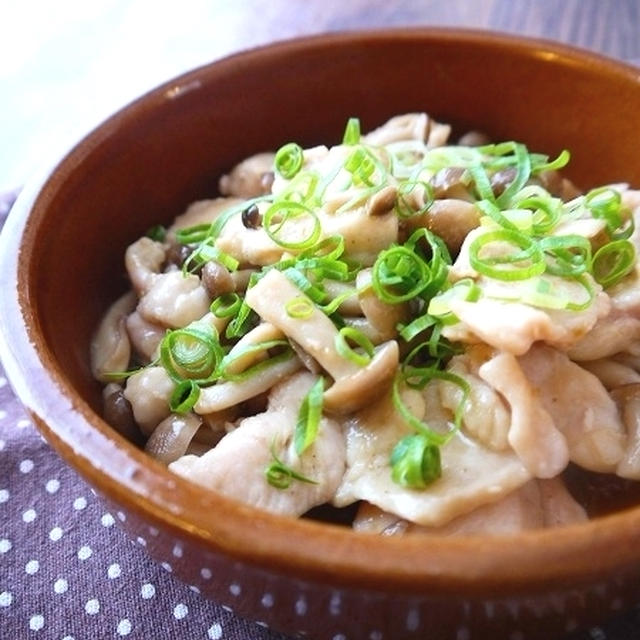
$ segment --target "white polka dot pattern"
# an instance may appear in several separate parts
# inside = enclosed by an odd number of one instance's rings
[[[89,487],[57,457],[39,435],[18,404],[4,378],[0,366],[0,639],[83,640],[90,638],[156,638],[161,628],[166,637],[201,638],[205,640],[288,640],[285,636],[236,617],[230,610],[202,598],[199,584],[184,585],[173,577],[174,567],[184,560],[187,552],[180,543],[173,542],[168,551],[172,560],[161,565],[154,563],[146,553],[147,542],[159,540],[162,533],[151,526],[133,544],[116,523],[127,524],[127,514],[117,510],[106,510]],[[204,566],[198,570],[203,585],[212,580],[213,570]],[[241,586],[234,584],[233,590],[240,594]]]

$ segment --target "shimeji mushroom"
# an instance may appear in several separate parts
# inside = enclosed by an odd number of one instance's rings
[[[398,365],[399,355],[398,344],[394,341],[389,341],[380,346],[367,364],[361,366],[342,356],[335,345],[338,331],[330,319],[317,307],[280,271],[273,269],[247,291],[246,302],[264,320],[274,325],[311,355],[333,379],[334,383],[324,394],[324,406],[327,410],[338,413],[348,413],[362,407],[389,385]],[[305,313],[303,318],[289,315],[287,307],[301,300],[308,305],[309,313]]]
[[[103,382],[110,382],[109,374],[125,371],[129,363],[131,347],[125,324],[127,315],[134,309],[136,299],[133,293],[129,292],[113,303],[103,318],[92,340],[91,347],[91,362],[92,372],[95,378]]]

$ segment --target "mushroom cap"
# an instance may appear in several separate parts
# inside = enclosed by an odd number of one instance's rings
[[[380,347],[368,365],[359,369],[354,373],[338,379],[323,395],[325,409],[329,412],[339,414],[351,413],[365,406],[369,401],[378,396],[387,388],[394,376],[399,362],[399,350],[397,342],[389,341]]]

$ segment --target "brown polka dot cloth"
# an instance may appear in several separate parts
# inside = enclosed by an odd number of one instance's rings
[[[149,558],[141,547],[132,542],[86,484],[58,458],[38,433],[10,389],[4,371],[0,366],[0,640],[97,640],[122,638],[152,640],[174,639],[203,640],[288,640],[285,636],[235,616],[233,612],[201,597],[196,588],[183,584]],[[566,640],[629,640],[640,637],[640,608],[617,616],[606,625],[567,636]],[[0,195],[0,228],[13,199],[10,194]],[[365,637],[344,640],[370,640]]]

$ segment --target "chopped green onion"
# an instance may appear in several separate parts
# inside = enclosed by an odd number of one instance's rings
[[[296,452],[299,456],[315,441],[322,416],[324,384],[324,379],[319,376],[317,380],[303,399],[298,415],[294,437],[294,444]]]
[[[321,257],[332,260],[337,260],[344,252],[345,244],[344,237],[339,235],[325,237],[316,244],[306,249],[299,254],[299,258],[302,259],[310,257]]]
[[[422,434],[418,433],[404,437],[396,444],[390,456],[391,476],[393,481],[400,486],[412,489],[423,489],[442,476],[440,449]]]
[[[452,432],[445,434],[440,433],[432,429],[428,424],[417,417],[411,412],[403,401],[399,389],[399,384],[403,377],[402,373],[397,373],[392,384],[392,400],[395,408],[410,427],[427,438],[430,443],[440,446],[446,443],[454,433]],[[435,376],[431,376],[430,379]]]
[[[211,261],[215,261],[221,264],[229,271],[234,271],[239,267],[239,262],[230,255],[222,251],[213,245],[212,241],[209,239],[200,244],[189,256],[185,261],[182,268],[184,273],[195,272],[205,264]]]
[[[207,242],[212,245],[218,237],[224,227],[233,216],[240,214],[249,207],[254,204],[264,201],[273,200],[273,194],[266,194],[239,203],[230,207],[219,214],[212,223],[204,223],[180,229],[176,231],[176,240],[182,244],[190,245],[203,242]]]
[[[319,239],[321,232],[320,222],[315,212],[304,204],[292,201],[276,201],[266,211],[263,218],[263,227],[271,239],[278,245],[287,249],[306,249],[314,245]],[[308,223],[309,219],[311,223],[311,230]]]
[[[399,334],[401,338],[407,342],[409,342],[418,335],[424,331],[434,326],[438,321],[435,317],[427,313],[417,317],[408,324],[401,327]]]
[[[615,240],[603,246],[595,253],[592,263],[592,269],[595,280],[604,288],[610,287],[616,284],[633,270],[635,264],[636,252],[633,244],[627,240],[622,239],[620,240]]]
[[[605,220],[610,231],[617,229],[623,223],[621,212],[621,197],[618,191],[609,187],[602,187],[591,190],[585,195],[585,203],[595,218],[600,218]]]
[[[430,301],[427,309],[427,313],[432,316],[439,319],[444,324],[451,324],[457,322],[455,315],[451,312],[450,303],[453,300],[462,300],[474,302],[480,298],[481,290],[475,282],[470,278],[464,278],[455,282],[453,286],[434,297]]]
[[[285,308],[287,315],[293,318],[300,319],[305,319],[310,317],[313,313],[314,307],[311,301],[306,296],[298,296],[293,298],[286,303]]]
[[[299,473],[290,467],[284,464],[276,455],[272,445],[271,452],[273,460],[266,468],[264,473],[267,481],[270,485],[277,489],[284,490],[288,489],[294,480],[312,484],[318,484],[315,480],[309,478]]]
[[[343,137],[343,145],[349,146],[353,146],[359,144],[361,135],[360,128],[360,119],[356,117],[352,117],[348,119],[345,129]]]
[[[589,240],[585,237],[573,234],[557,236],[548,236],[541,239],[538,244],[539,248],[543,251],[547,259],[546,266],[546,272],[563,277],[575,277],[587,271],[591,263],[591,246]]]
[[[402,182],[398,185],[395,207],[395,211],[400,218],[409,218],[426,212],[433,202],[433,189],[430,184],[423,181],[411,181],[407,180]],[[411,202],[414,191],[418,197],[422,199],[423,204],[416,208],[413,206],[416,202]],[[416,190],[423,190],[420,195]]]
[[[115,381],[124,380],[137,373],[138,373],[146,367],[136,367],[136,368],[123,371],[114,371],[102,373],[102,376],[107,379]],[[152,365],[157,363],[153,362]]]
[[[548,161],[548,156],[540,154],[530,154],[531,162],[531,172],[536,174],[545,171],[557,170],[565,167],[570,162],[570,152],[565,149],[552,161]]]
[[[507,229],[517,232],[521,231],[515,223],[505,216],[502,210],[494,203],[488,200],[481,200],[475,203],[475,204],[478,209],[501,227]]]
[[[347,291],[338,296],[327,303],[322,305],[319,305],[321,310],[328,316],[332,316],[345,301],[354,296],[358,294],[354,287],[354,290]]]
[[[360,146],[355,149],[347,158],[344,163],[344,168],[352,177],[353,184],[357,186],[365,186],[369,187],[380,186],[386,178],[386,171],[377,158],[372,153],[369,149]],[[379,173],[378,180],[374,183],[374,178],[376,171]]]
[[[511,200],[510,206],[520,209],[528,209],[533,211],[532,224],[531,233],[538,235],[542,235],[549,232],[557,225],[562,213],[562,201],[558,198],[554,198],[546,190],[534,185],[523,187]]]
[[[568,301],[566,305],[566,309],[576,311],[581,311],[587,309],[593,301],[595,297],[595,293],[591,283],[592,283],[592,279],[585,274],[583,274],[572,279],[574,281],[578,284],[583,287],[587,294],[587,296],[585,300],[581,302]]]
[[[428,285],[430,281],[429,267],[423,259],[412,250],[404,246],[395,246],[380,252],[372,268],[372,286],[378,298],[384,302],[391,304],[398,304],[414,298],[420,294]]]
[[[203,223],[201,224],[195,225],[177,230],[175,235],[178,242],[186,245],[198,243],[205,241],[210,237],[212,225],[211,223]]]
[[[192,410],[200,395],[200,388],[194,380],[182,380],[176,387],[170,396],[169,405],[172,412],[182,414],[187,413]]]
[[[236,292],[223,294],[212,301],[210,307],[211,313],[218,318],[224,318],[236,315],[242,305],[242,301]]]
[[[368,337],[359,330],[353,327],[342,327],[337,333],[335,337],[334,344],[337,351],[342,357],[360,366],[366,366],[372,360],[374,353],[374,346]],[[365,352],[363,353],[356,351],[350,346],[349,341],[353,342]]]
[[[610,187],[601,187],[592,190],[586,194],[584,201],[586,206],[589,210],[594,218],[598,218],[603,219],[606,223],[608,232],[612,240],[626,239],[630,237],[634,229],[634,221],[628,210],[623,205],[621,195],[618,191]]]
[[[516,175],[513,180],[496,200],[498,206],[506,206],[514,195],[526,184],[531,174],[531,166],[530,157],[526,148],[523,144],[513,142],[502,144],[511,146],[515,157],[515,161]]]
[[[257,315],[249,306],[244,298],[234,317],[227,326],[225,332],[225,337],[228,339],[238,338],[246,334],[254,323]],[[247,288],[251,288],[265,273],[251,273]]]
[[[167,232],[166,228],[162,225],[157,224],[151,227],[145,232],[146,237],[158,242],[164,242]]]
[[[319,206],[320,204],[317,193],[319,178],[316,173],[309,171],[300,171],[278,195],[278,200],[283,200],[297,202],[311,206]]]
[[[391,174],[398,179],[409,179],[409,181],[418,181],[425,168],[423,164],[427,150],[425,143],[420,140],[403,140],[385,145],[385,150],[390,160]]]
[[[282,273],[298,288],[316,304],[321,304],[325,302],[328,296],[324,290],[317,285],[313,284],[305,275],[295,268],[287,268]]]
[[[274,161],[275,169],[284,179],[291,179],[296,175],[303,165],[303,150],[297,143],[288,143],[281,147],[277,152]]]
[[[186,379],[204,382],[212,380],[222,355],[222,351],[216,332],[211,328],[197,328],[192,326],[167,332],[160,344],[160,362],[171,378],[178,383]]]
[[[244,345],[243,347],[235,347],[227,354],[222,359],[218,367],[217,374],[220,378],[229,381],[241,381],[252,377],[258,373],[278,363],[288,360],[293,356],[293,352],[288,341],[284,339],[275,339],[257,343]],[[285,346],[285,351],[269,358],[262,360],[255,364],[238,373],[230,373],[229,368],[233,363],[250,354],[267,354],[270,349],[280,348]]]
[[[435,295],[446,280],[450,257],[445,244],[440,238],[423,227],[414,232],[402,246],[394,245],[388,249],[380,252],[372,268],[372,288],[379,299],[390,304],[398,304],[415,298],[420,295],[429,297]],[[432,254],[429,262],[415,251],[420,240],[426,240]]]
[[[485,167],[480,163],[470,165],[467,169],[471,175],[476,192],[480,200],[495,203],[495,196]]]
[[[479,273],[497,279],[506,281],[523,280],[543,273],[545,269],[543,255],[538,243],[534,240],[520,233],[510,229],[499,229],[477,236],[469,246],[469,258],[471,266]],[[503,253],[498,256],[482,258],[480,254],[485,247],[494,243],[505,243],[511,246],[515,246],[522,250],[517,253]],[[516,263],[529,262],[522,266],[515,266]]]

